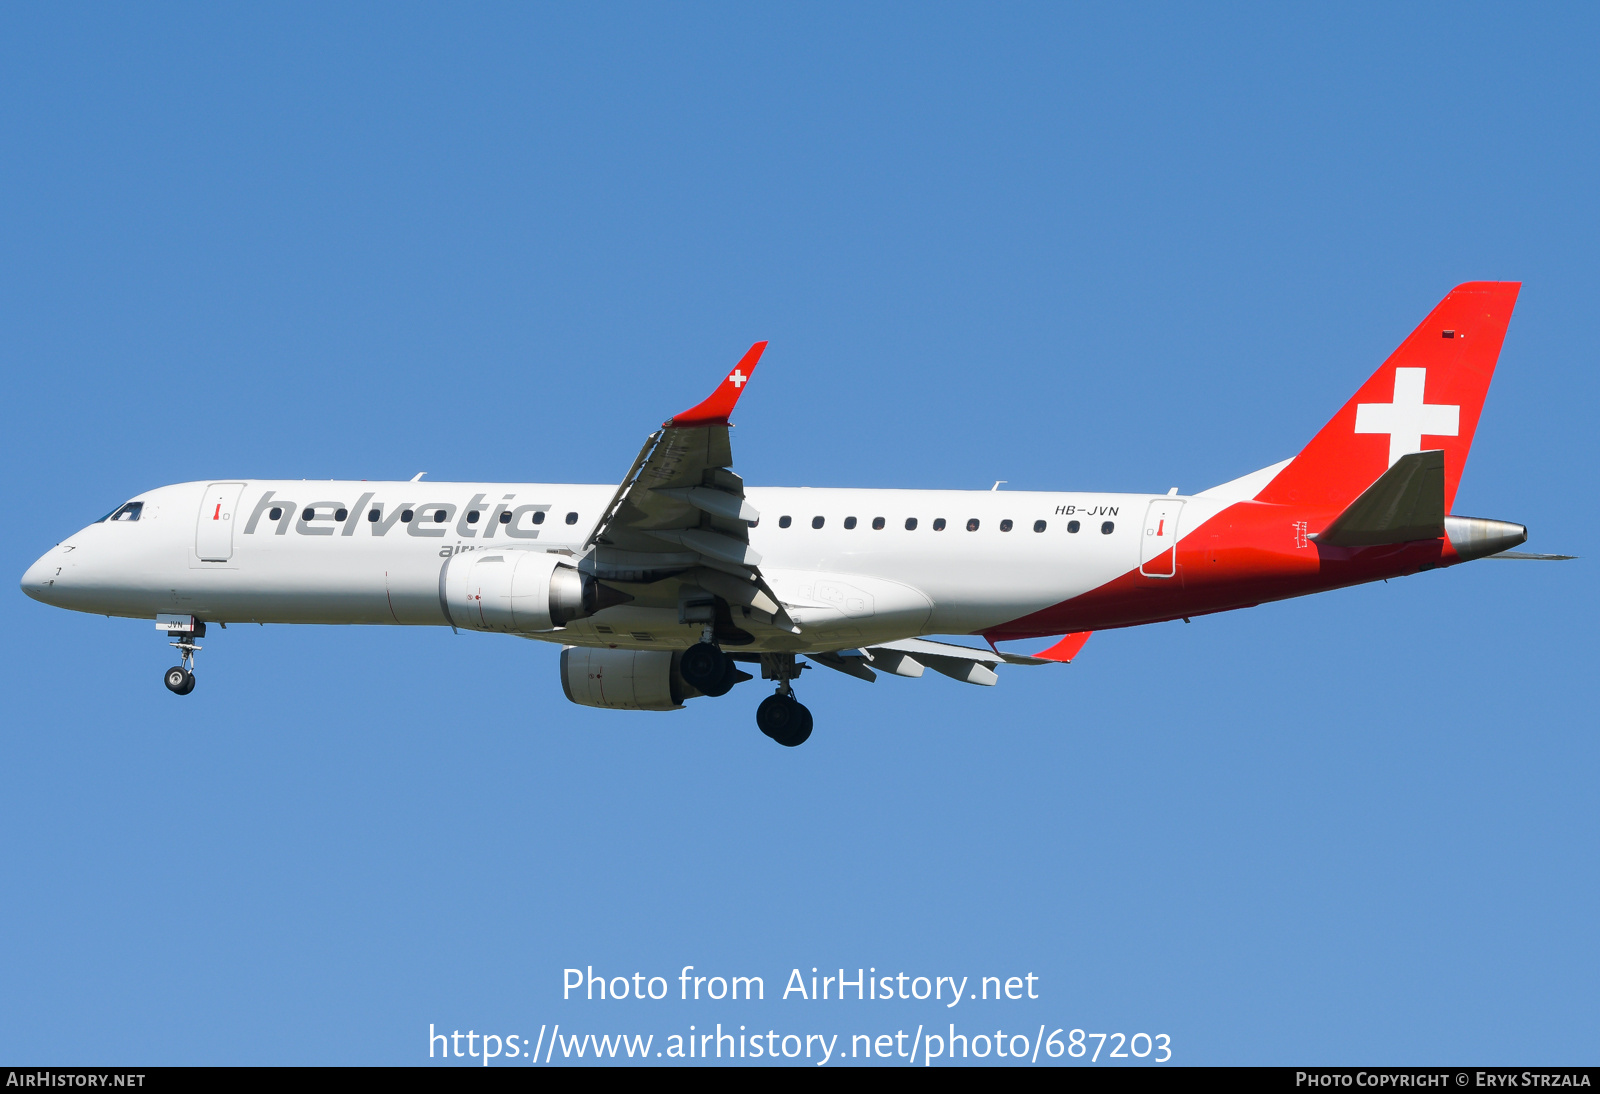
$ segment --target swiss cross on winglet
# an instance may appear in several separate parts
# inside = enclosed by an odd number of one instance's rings
[[[738,364],[707,399],[691,409],[676,415],[663,424],[669,428],[722,425],[727,425],[733,409],[768,343],[762,341],[753,344]]]

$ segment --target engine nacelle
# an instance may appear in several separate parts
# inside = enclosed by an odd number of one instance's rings
[[[612,709],[643,710],[680,710],[685,698],[702,694],[683,681],[677,666],[678,654],[664,650],[595,649],[569,646],[562,649],[560,666],[563,688],[568,699],[579,705]]]
[[[565,556],[535,551],[509,549],[458,553],[450,559],[441,581],[441,602],[452,625],[465,629],[516,633],[554,630],[573,620],[587,617],[610,605],[626,602],[630,597],[600,584],[588,575],[581,574]]]

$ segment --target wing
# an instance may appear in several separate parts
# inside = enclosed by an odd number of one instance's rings
[[[805,654],[809,660],[870,682],[875,680],[877,671],[914,678],[923,676],[925,667],[962,682],[991,686],[999,680],[994,668],[1002,663],[1018,665],[1037,665],[1069,663],[1087,641],[1090,631],[1066,636],[1055,645],[1033,656],[986,650],[916,638],[905,639],[866,647],[858,651],[838,651]]]
[[[757,342],[704,402],[669,419],[648,439],[587,540],[587,565],[608,584],[625,586],[634,599],[665,606],[676,602],[683,622],[705,622],[715,627],[719,642],[738,645],[752,640],[733,617],[733,609],[753,613],[757,622],[799,634],[760,572],[760,555],[749,546],[749,530],[760,516],[744,497],[743,480],[733,472],[728,419],[768,343]]]

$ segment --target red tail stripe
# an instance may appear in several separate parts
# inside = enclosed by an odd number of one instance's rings
[[[1418,400],[1433,412],[1422,420],[1454,427],[1454,434],[1421,434],[1421,448],[1445,451],[1447,511],[1452,504],[1520,288],[1517,282],[1472,282],[1454,288],[1287,467],[1256,496],[1258,501],[1291,504],[1336,514],[1389,468],[1392,435],[1372,428],[1398,419],[1399,412],[1387,408],[1403,402],[1416,414],[1422,407],[1408,405]],[[1374,407],[1366,423],[1361,423],[1361,404]],[[1396,369],[1409,369],[1404,382],[1397,385]],[[1448,408],[1459,408],[1459,416],[1451,422]],[[1425,379],[1420,394],[1413,385]]]

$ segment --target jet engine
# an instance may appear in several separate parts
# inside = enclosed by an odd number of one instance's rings
[[[567,557],[555,554],[515,549],[459,553],[451,558],[441,579],[441,600],[451,625],[466,629],[511,633],[549,631],[632,598],[579,572]]]
[[[685,698],[702,694],[684,681],[678,669],[678,653],[665,650],[596,649],[570,646],[563,648],[560,659],[562,684],[567,698],[578,705],[614,709],[643,710],[680,710]]]

